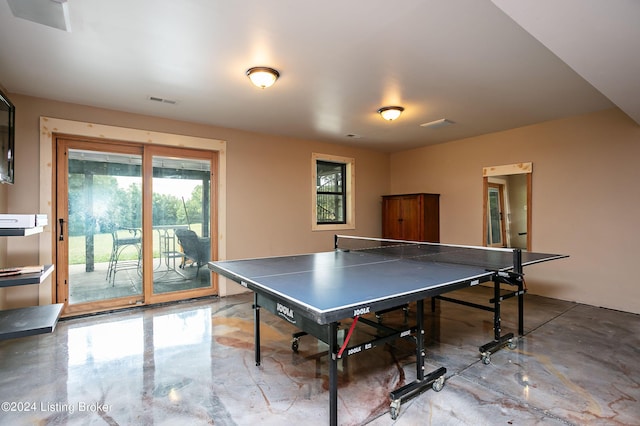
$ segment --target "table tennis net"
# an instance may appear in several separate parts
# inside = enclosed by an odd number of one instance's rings
[[[432,262],[475,266],[489,270],[507,270],[513,268],[515,260],[513,249],[500,249],[485,247],[450,245],[433,243],[359,237],[336,235],[335,248],[341,251],[360,252],[367,255],[378,256],[421,262]]]

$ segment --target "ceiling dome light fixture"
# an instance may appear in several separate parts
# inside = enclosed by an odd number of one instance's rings
[[[378,109],[377,111],[382,117],[384,119],[388,121],[392,121],[398,118],[404,110],[404,108],[400,106],[388,106]]]
[[[247,70],[246,74],[254,85],[262,89],[267,88],[273,85],[280,75],[278,71],[272,68],[266,67],[254,67]]]

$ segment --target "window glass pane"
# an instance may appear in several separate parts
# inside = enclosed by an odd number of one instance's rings
[[[316,207],[317,213],[317,223],[321,224],[346,223],[346,199],[345,186],[346,164],[322,161],[317,161],[316,188],[317,192],[316,197],[317,203]]]
[[[487,244],[490,246],[502,244],[501,238],[502,234],[501,230],[500,207],[499,191],[495,188],[489,188],[489,192],[488,197],[489,205],[488,218],[489,216],[488,229],[488,233]]]
[[[318,223],[345,223],[343,197],[340,195],[322,194],[318,194],[317,199],[317,219]]]
[[[343,192],[343,180],[345,164],[324,162],[319,161],[317,165],[317,190],[319,193],[328,192]]]
[[[211,286],[211,275],[205,264],[211,259],[210,224],[211,178],[211,165],[209,160],[153,156],[153,204],[152,208],[153,250],[154,265],[153,274],[153,289],[156,294]]]
[[[114,298],[142,295],[142,186],[141,155],[73,149],[68,150],[68,241],[69,305],[88,302],[103,301]]]

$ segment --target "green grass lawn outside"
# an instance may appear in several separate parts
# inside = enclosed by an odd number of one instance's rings
[[[99,263],[108,262],[111,254],[113,243],[113,239],[111,233],[103,233],[101,234],[94,234],[94,263]],[[69,264],[86,264],[85,236],[73,236],[69,238]],[[131,248],[127,248],[122,253],[119,260],[133,260],[137,259],[137,253],[135,249]],[[154,231],[153,256],[155,258],[159,257],[160,251],[158,234]],[[190,228],[201,237],[201,224],[192,224]]]

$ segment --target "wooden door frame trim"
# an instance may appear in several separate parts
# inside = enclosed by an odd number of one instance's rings
[[[218,162],[217,166],[218,180],[216,185],[218,209],[216,228],[218,232],[217,251],[218,259],[226,259],[226,141],[206,138],[173,134],[105,125],[47,117],[40,117],[39,123],[40,129],[40,162],[39,213],[46,214],[50,219],[55,216],[53,210],[55,206],[55,135],[60,134],[84,137],[99,140],[112,140],[181,148],[192,148],[218,152]],[[55,235],[57,228],[56,223],[49,223],[43,230],[39,237],[39,264],[52,264],[55,251]],[[52,304],[55,293],[55,287],[57,278],[55,270],[49,279],[51,285],[39,285],[39,305]],[[226,283],[222,279],[218,285],[220,296],[227,295]]]

